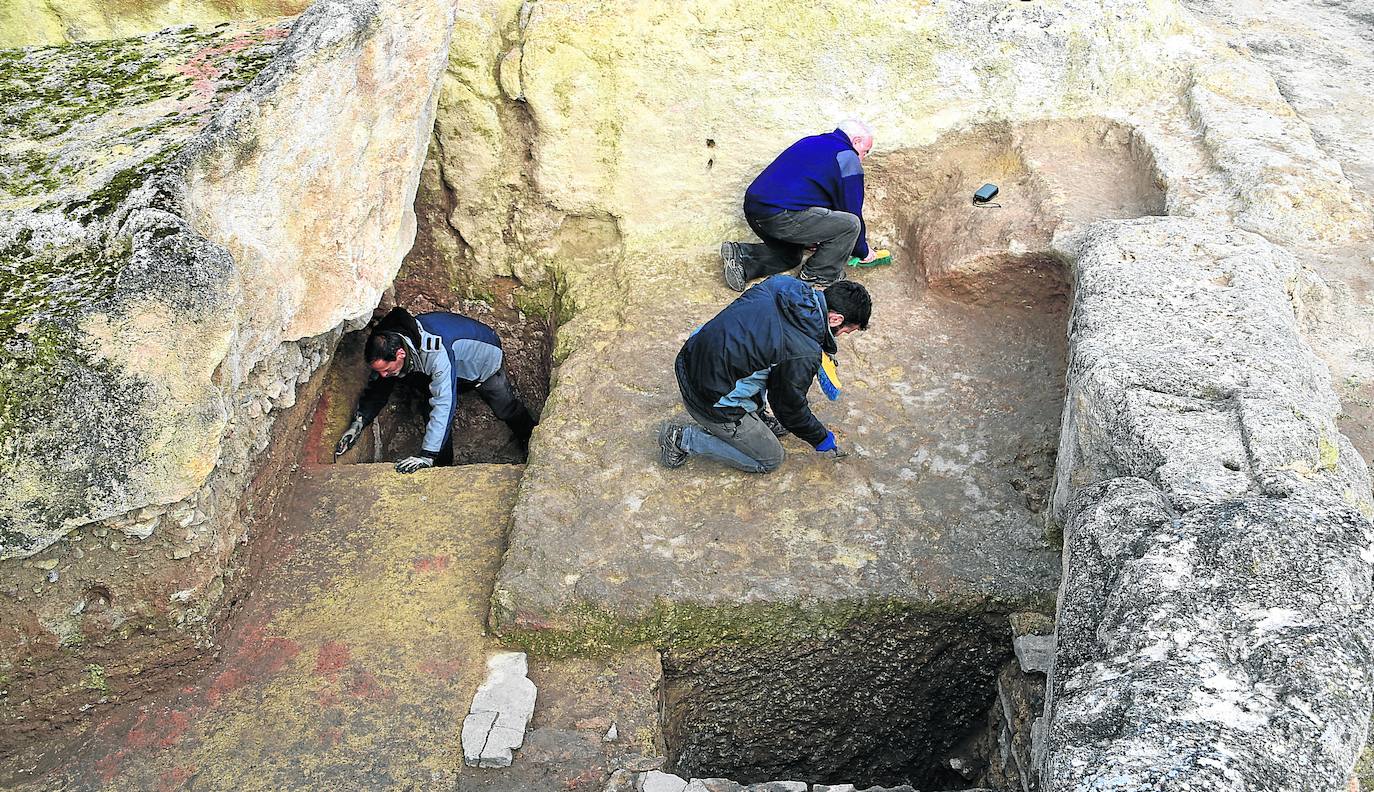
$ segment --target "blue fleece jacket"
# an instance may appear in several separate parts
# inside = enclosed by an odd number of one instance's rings
[[[821,207],[855,214],[860,220],[860,232],[852,252],[855,256],[866,258],[869,252],[863,220],[864,174],[859,157],[845,132],[838,128],[830,133],[803,138],[785,150],[759,174],[746,191],[743,211],[756,217],[769,217],[783,210],[800,211],[812,207]]]

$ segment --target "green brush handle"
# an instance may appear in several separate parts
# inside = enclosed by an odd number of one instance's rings
[[[878,255],[872,260],[864,263],[858,256],[851,256],[847,263],[849,267],[862,268],[869,268],[892,264],[892,257],[889,251],[880,249],[874,252]]]

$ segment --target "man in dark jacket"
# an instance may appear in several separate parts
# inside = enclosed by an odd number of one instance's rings
[[[660,460],[668,468],[680,467],[691,455],[700,455],[748,472],[769,473],[781,464],[784,454],[781,442],[762,416],[765,395],[781,427],[823,452],[838,452],[835,437],[812,413],[806,395],[821,366],[822,354],[834,354],[837,336],[868,327],[872,301],[864,286],[848,280],[831,285],[822,293],[791,277],[776,275],[748,290],[688,338],[676,359],[676,375],[684,405],[699,427],[664,423],[659,430]]]
[[[801,265],[804,249],[815,248],[798,277],[809,284],[824,287],[844,278],[844,266],[851,255],[866,262],[874,259],[867,243],[863,218],[864,174],[861,162],[873,146],[873,132],[859,120],[845,120],[831,133],[806,137],[794,143],[765,168],[744,193],[744,218],[763,243],[723,242],[720,251],[726,284],[735,291],[743,291],[750,280],[789,270]]]
[[[403,474],[438,465],[451,465],[453,460],[452,426],[460,393],[473,390],[511,430],[522,448],[527,447],[535,422],[507,380],[500,339],[492,329],[477,320],[447,312],[424,313],[413,317],[399,306],[390,311],[370,333],[364,352],[371,373],[352,421],[337,444],[335,456],[345,453],[386,405],[399,379],[413,376],[427,385],[430,394],[428,420],[420,452],[397,463],[396,469]]]

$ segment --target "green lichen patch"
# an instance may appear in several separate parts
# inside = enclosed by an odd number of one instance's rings
[[[95,188],[134,165],[160,155],[164,162],[206,123],[215,108],[259,73],[275,53],[289,30],[285,23],[238,24],[210,31],[185,26],[138,38],[0,51],[0,178],[0,209],[29,209],[50,204],[54,195],[79,195]]]
[[[95,690],[107,694],[110,690],[110,686],[106,676],[105,668],[98,664],[90,664],[86,666],[82,682],[82,686],[90,690]]]
[[[682,651],[701,650],[724,646],[763,646],[787,644],[808,638],[823,637],[853,625],[880,620],[895,615],[959,615],[984,612],[974,604],[937,604],[891,599],[878,599],[866,601],[783,602],[713,605],[661,602],[644,618],[626,619],[586,604],[573,606],[560,616],[559,626],[536,628],[514,625],[499,627],[498,633],[503,642],[545,657],[598,656],[645,644]]]
[[[143,415],[150,400],[147,385],[131,379],[116,365],[100,358],[84,345],[76,328],[70,323],[35,318],[0,342],[0,457],[8,462],[0,468],[0,491],[7,493],[0,505],[0,526],[64,526],[91,512],[99,500],[119,491],[118,477],[131,468],[147,453],[144,428],[131,423],[130,416]],[[27,555],[52,541],[53,534],[5,528],[0,529],[0,559]],[[64,453],[74,442],[86,453],[73,459]]]
[[[38,320],[48,320],[75,315],[82,308],[108,298],[112,292],[115,278],[124,263],[123,258],[89,247],[82,241],[66,245],[45,245],[32,241],[32,231],[23,230],[8,245],[0,246],[0,343],[9,340],[23,323]],[[0,393],[0,405],[5,396]],[[4,416],[0,412],[0,425]]]

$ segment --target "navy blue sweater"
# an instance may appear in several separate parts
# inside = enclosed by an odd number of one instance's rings
[[[864,175],[860,160],[846,133],[838,128],[830,133],[806,137],[798,141],[784,151],[758,175],[745,192],[744,212],[755,217],[769,217],[783,210],[800,211],[812,207],[821,207],[855,214],[860,220],[860,232],[852,252],[856,257],[867,258],[869,251],[863,219]]]

